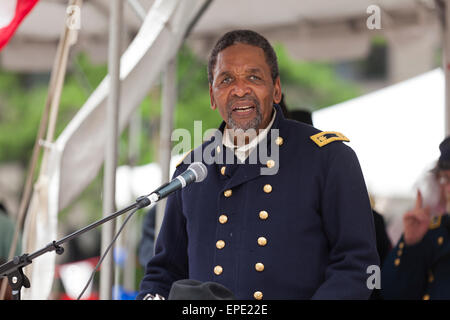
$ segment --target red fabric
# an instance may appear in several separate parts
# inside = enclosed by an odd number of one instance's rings
[[[25,17],[31,10],[36,4],[40,0],[17,0],[17,2],[15,14],[9,25],[0,29],[0,50],[8,43],[10,39],[14,34],[16,30],[22,21]]]
[[[95,292],[93,293],[91,293],[91,295],[85,298],[79,299],[82,300],[99,300],[99,295]],[[58,300],[76,300],[74,299],[65,293],[62,293],[58,298]]]
[[[60,270],[61,266],[66,265],[72,264],[76,264],[82,262],[88,262],[94,269],[96,265],[97,265],[100,259],[100,257],[94,257],[74,262],[70,262],[65,264],[57,265],[56,264],[55,271],[55,278],[58,279],[61,277]],[[63,292],[58,295],[57,300],[76,300],[67,294],[67,293]],[[99,300],[99,295],[97,292],[93,292],[87,297],[85,297],[80,300]],[[100,271],[100,266],[99,268],[97,271]]]
[[[71,264],[75,264],[81,262],[87,262],[92,265],[93,269],[97,265],[100,259],[100,257],[94,257],[74,262],[70,262],[65,264],[57,265],[55,267],[55,277],[56,279],[60,278],[60,266],[65,265]],[[97,271],[98,271],[102,268],[100,266]]]

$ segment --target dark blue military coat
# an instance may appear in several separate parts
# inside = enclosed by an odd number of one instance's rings
[[[258,156],[259,163],[250,165],[250,156],[246,164],[238,164],[236,157],[233,164],[223,164],[225,155],[229,150],[222,145],[221,139],[213,139],[203,144],[202,148],[216,157],[216,163],[207,164],[208,175],[203,182],[192,184],[168,197],[164,220],[156,244],[155,255],[147,266],[137,299],[143,298],[147,293],[159,294],[167,298],[172,284],[176,280],[188,278],[221,283],[233,292],[238,299],[368,299],[371,293],[366,284],[368,265],[379,265],[372,213],[366,188],[357,158],[352,149],[340,141],[335,141],[320,147],[310,137],[321,132],[311,126],[296,121],[284,119],[280,107],[275,105],[277,112],[272,129],[279,129],[276,136],[269,135],[258,147],[265,143],[271,153],[278,147],[279,157],[268,160]],[[277,169],[276,175],[261,174],[261,170],[268,167]],[[188,164],[181,163],[173,175],[178,175],[187,169]],[[186,159],[193,161],[198,147]]]
[[[418,300],[422,299],[426,300],[433,299],[450,299],[450,236],[449,232],[450,218],[447,214],[443,216],[435,218],[430,224],[430,228],[422,240],[417,244],[410,246],[406,245],[402,236],[397,245],[390,253],[386,259],[382,269],[381,288],[382,295],[384,299],[413,299]]]

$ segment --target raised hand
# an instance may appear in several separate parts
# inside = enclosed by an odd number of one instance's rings
[[[418,189],[415,207],[411,210],[405,213],[403,217],[404,233],[404,238],[406,245],[413,245],[421,241],[427,232],[429,227],[430,221],[430,211],[428,207],[423,208],[423,202],[422,195]]]

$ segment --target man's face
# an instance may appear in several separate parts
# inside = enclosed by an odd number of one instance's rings
[[[438,175],[439,182],[441,189],[441,195],[444,201],[445,201],[445,205],[448,212],[450,209],[450,170],[441,170]]]
[[[213,83],[209,86],[211,102],[211,107],[213,110],[217,109],[226,123],[228,128],[245,130],[252,129],[263,129],[269,124],[271,117],[274,102],[279,103],[281,99],[281,87],[279,77],[273,82],[269,65],[267,64],[263,50],[258,47],[250,45],[238,43],[223,50],[218,54],[216,64],[213,71]]]

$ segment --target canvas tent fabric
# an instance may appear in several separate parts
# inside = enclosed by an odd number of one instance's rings
[[[376,4],[383,11],[382,28],[383,33],[399,29],[410,36],[427,29],[428,25],[436,22],[434,0],[380,0],[375,3],[371,0],[343,0],[339,1],[327,0],[316,1],[310,0],[299,1],[295,0],[247,0],[239,3],[239,10],[228,0],[214,0],[198,22],[192,32],[192,39],[202,38],[211,44],[212,40],[232,28],[252,28],[268,36],[270,41],[282,42],[295,57],[309,59],[348,59],[366,56],[370,46],[370,40],[375,32],[366,28],[366,20],[370,15],[367,9]],[[48,0],[40,0],[36,7],[19,29],[10,46],[0,53],[1,58],[0,65],[8,70],[27,71],[45,71],[51,67],[55,50],[54,42],[59,36],[60,27],[64,21],[54,17],[63,17],[66,3],[62,1]],[[95,63],[106,62],[109,7],[109,0],[89,0],[83,4],[80,38],[79,43],[74,52],[88,52]],[[130,35],[139,30],[140,19],[127,4],[124,8],[124,24]],[[144,11],[150,9],[155,0],[138,0]],[[208,49],[202,48],[197,53],[207,53]],[[432,34],[439,34],[438,30],[434,29]],[[418,41],[413,36],[409,41]]]

